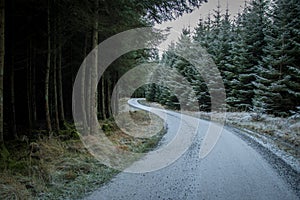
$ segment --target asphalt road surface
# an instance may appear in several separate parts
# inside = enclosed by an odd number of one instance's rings
[[[179,128],[181,132],[191,133],[196,120],[199,124],[196,133],[188,147],[181,147],[179,143],[174,143],[180,150],[172,154],[170,151],[174,146],[168,150],[171,160],[165,157],[162,158],[162,164],[155,165],[156,161],[146,166],[150,170],[140,173],[135,173],[123,172],[119,174],[109,182],[91,194],[85,199],[92,200],[129,200],[166,199],[179,200],[184,199],[200,200],[221,199],[227,200],[258,199],[263,200],[267,199],[272,200],[292,200],[300,199],[297,195],[297,193],[273,167],[272,163],[267,162],[260,153],[251,147],[242,139],[224,128],[218,141],[212,151],[204,158],[199,158],[199,151],[204,137],[210,122],[194,118],[188,117],[182,123],[180,114],[166,110],[153,109],[139,104],[136,99],[130,99],[129,104],[137,108],[154,112],[159,115],[164,115],[168,129],[158,148],[159,149],[167,148],[177,133]],[[188,141],[183,141],[182,144],[188,144]],[[148,158],[151,160],[151,154]]]

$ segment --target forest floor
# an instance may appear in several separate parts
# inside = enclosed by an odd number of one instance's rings
[[[254,113],[244,112],[226,112],[225,125],[231,127],[237,128],[241,130],[254,140],[270,150],[274,153],[279,156],[295,169],[295,170],[300,171],[299,167],[300,165],[300,114],[288,118],[276,117],[271,115]],[[223,121],[225,116],[221,113],[201,112],[185,111],[181,111],[182,113],[202,119],[207,120],[212,120],[212,116],[215,121]],[[149,102],[142,100],[138,101],[142,104],[154,107],[165,109],[170,109],[166,107],[154,102]]]
[[[25,141],[7,141],[2,148],[0,160],[0,199],[78,199],[82,197],[86,194],[96,189],[120,172],[102,164],[92,156],[84,146],[79,137],[74,126],[69,124],[67,129],[51,136],[44,136],[41,131],[36,131],[36,135],[40,135],[35,139],[29,139]],[[121,130],[113,119],[98,122],[106,135],[114,144],[123,149],[141,153],[147,152],[156,146],[165,132],[163,120],[156,116],[143,111],[122,112],[119,119],[132,118],[136,123],[145,124],[154,122],[157,129],[151,130],[157,133],[149,138],[140,138],[131,136],[125,133]],[[129,109],[125,106],[124,108]]]

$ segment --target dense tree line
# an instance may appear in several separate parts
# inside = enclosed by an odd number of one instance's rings
[[[186,12],[191,12],[194,7],[199,7],[204,0],[173,1],[159,0],[140,1],[136,0],[116,0],[112,1],[102,0],[89,0],[85,1],[75,0],[47,0],[41,1],[31,0],[27,1],[17,0],[0,0],[0,39],[1,43],[0,52],[0,141],[11,138],[17,138],[20,134],[30,136],[30,132],[35,129],[44,130],[48,133],[55,132],[65,128],[65,121],[72,121],[72,89],[75,77],[80,66],[87,54],[101,42],[119,32],[139,27],[152,26],[157,23],[176,18]],[[91,99],[82,99],[82,101],[91,101],[89,105],[97,104],[97,106],[91,106],[98,115],[99,119],[104,119],[111,116],[110,103],[110,96],[113,88],[120,76],[142,59],[146,59],[153,54],[146,50],[142,50],[124,55],[111,65],[102,78],[98,85],[98,93]],[[92,86],[96,76],[86,76],[84,82]]]
[[[240,111],[252,111],[273,114],[280,116],[286,116],[297,109],[300,104],[300,68],[299,64],[300,46],[300,4],[299,0],[277,0],[273,1],[265,0],[253,0],[244,7],[243,11],[232,19],[230,16],[228,9],[223,14],[219,5],[205,20],[201,19],[193,34],[188,28],[184,30],[178,42],[170,46],[169,50],[165,52],[161,61],[163,66],[177,69],[190,83],[197,95],[200,110],[210,111],[210,98],[208,90],[202,77],[193,70],[191,65],[178,55],[179,50],[183,51],[187,51],[196,45],[200,46],[206,49],[206,54],[211,56],[221,73],[224,83],[226,91],[226,102],[229,110]],[[153,84],[147,88],[146,97],[150,100],[159,102],[173,107],[178,104],[177,100],[173,96],[168,94],[170,90],[161,86]]]

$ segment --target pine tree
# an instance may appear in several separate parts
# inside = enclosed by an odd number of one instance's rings
[[[269,0],[254,0],[250,2],[250,4],[244,9],[243,18],[243,37],[246,43],[248,49],[247,49],[249,53],[249,57],[248,60],[251,61],[251,64],[256,65],[262,60],[261,56],[263,55],[263,49],[266,44],[264,31],[266,28],[268,21],[267,12],[269,4]]]
[[[226,89],[227,94],[231,94],[233,85],[234,70],[236,70],[229,65],[230,53],[232,46],[232,42],[234,38],[232,34],[232,24],[231,22],[228,7],[226,10],[225,14],[222,14],[220,5],[219,3],[217,7],[214,11],[213,16],[213,20],[211,20],[209,16],[205,22],[200,21],[196,29],[195,39],[201,46],[205,47],[212,57],[219,70],[221,73]],[[227,99],[230,100],[231,96]]]
[[[279,115],[285,114],[299,106],[300,87],[299,50],[300,45],[299,28],[299,5],[296,0],[276,0],[274,5],[270,5],[270,0],[252,0],[249,5],[245,6],[243,13],[238,15],[234,22],[230,21],[229,11],[222,15],[220,5],[213,11],[213,19],[210,14],[206,20],[200,19],[192,41],[190,30],[184,30],[178,42],[171,45],[167,52],[164,53],[162,60],[164,67],[168,66],[172,69],[176,69],[188,82],[192,86],[201,109],[209,110],[210,106],[210,96],[208,90],[215,81],[208,70],[203,66],[207,71],[202,74],[195,69],[195,66],[202,66],[208,59],[203,60],[203,56],[212,57],[222,75],[226,90],[227,96],[226,101],[231,108],[246,111],[253,110],[260,113],[267,112]],[[176,97],[172,96],[172,90],[165,85],[156,90],[156,99],[162,103],[172,106],[177,101]],[[193,98],[184,92],[184,88],[181,84],[172,83],[177,89],[181,88],[182,93],[189,99],[185,104],[189,104],[189,101],[193,102]],[[184,55],[188,58],[193,58],[192,63],[177,55]],[[209,53],[207,56],[205,50]],[[273,9],[272,13],[269,9]],[[202,76],[206,73],[206,77]]]
[[[146,91],[145,96],[146,94],[146,100],[152,102],[156,101],[155,100],[155,96],[157,88],[156,84],[152,83],[152,84],[147,85]]]
[[[243,14],[238,14],[235,21],[232,25],[231,32],[231,40],[230,45],[229,56],[227,57],[226,70],[224,74],[226,78],[227,94],[226,93],[227,98],[226,101],[228,105],[232,108],[236,108],[239,110],[249,110],[252,105],[252,99],[254,94],[252,81],[256,80],[255,79],[254,71],[253,67],[248,59],[249,57],[248,47],[243,36]]]
[[[262,68],[261,64],[262,58],[264,52],[263,49],[266,44],[266,41],[264,32],[268,25],[269,21],[267,16],[269,5],[269,0],[252,0],[249,5],[245,4],[245,7],[242,14],[239,14],[236,20],[236,28],[237,40],[233,44],[233,50],[231,58],[231,64],[239,66],[236,73],[237,73],[236,85],[237,87],[234,95],[238,99],[234,99],[238,108],[245,110],[253,110],[253,105],[255,110],[259,110],[259,112],[264,112],[265,108],[265,104],[260,103],[258,106],[256,98],[254,99],[255,89],[260,81],[258,76],[259,72]],[[256,94],[257,98],[261,95]]]
[[[290,110],[295,110],[300,103],[299,99],[300,95],[300,71],[299,67],[300,39],[300,22],[299,18],[300,10],[299,1],[277,0],[272,7],[271,19],[272,23],[264,31],[267,43],[263,50],[264,52],[264,56],[261,64],[261,68],[258,68],[259,80],[256,85],[257,88],[255,102],[264,104],[267,110],[279,115],[287,115]]]
[[[189,29],[184,29],[179,40],[176,44],[172,44],[169,48],[163,55],[160,68],[157,73],[157,77],[159,77],[157,82],[160,86],[156,88],[155,95],[156,93],[156,100],[162,104],[167,106],[171,108],[178,109],[180,108],[179,101],[183,108],[191,110],[199,109],[198,102],[203,97],[197,96],[204,93],[202,93],[198,89],[204,89],[200,87],[204,82],[200,75],[189,62],[191,58],[196,58],[192,55],[196,52],[200,52],[200,48],[198,48],[199,44],[195,45],[191,38],[191,34]],[[153,87],[148,89],[148,94],[153,94]],[[205,91],[207,95],[207,88],[205,87]],[[196,54],[198,56],[202,55],[200,53]],[[209,100],[205,102],[201,102],[207,104]],[[203,108],[208,106],[202,106]]]

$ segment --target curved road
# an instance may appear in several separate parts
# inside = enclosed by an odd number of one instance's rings
[[[205,132],[210,122],[194,118],[188,117],[182,124],[180,121],[180,114],[170,111],[150,108],[139,104],[136,99],[130,99],[129,104],[134,107],[154,112],[159,115],[164,115],[168,128],[168,130],[159,147],[166,146],[172,139],[180,123],[182,128],[188,133],[192,130],[188,129],[195,126],[195,120],[201,125],[197,129],[197,133],[188,149],[175,161],[168,166],[155,171],[142,173],[129,173],[123,172],[119,174],[108,183],[94,192],[85,199],[92,200],[129,200],[166,199],[179,200],[183,199],[200,200],[212,199],[237,200],[245,199],[278,200],[295,200],[300,199],[295,192],[276,171],[257,151],[252,148],[244,141],[234,134],[224,128],[222,134],[214,148],[206,158],[202,159],[199,158],[199,151]]]

